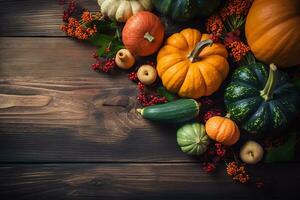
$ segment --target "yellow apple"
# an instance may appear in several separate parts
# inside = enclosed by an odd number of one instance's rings
[[[240,152],[240,157],[242,161],[248,164],[255,164],[262,160],[264,152],[264,151],[261,145],[254,141],[250,140],[249,140],[241,147]]]
[[[155,68],[150,65],[142,65],[139,69],[137,73],[137,76],[140,81],[144,84],[146,85],[150,85],[155,82],[155,81],[157,77],[157,73]]]

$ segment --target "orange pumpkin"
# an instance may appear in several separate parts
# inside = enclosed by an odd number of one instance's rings
[[[215,116],[211,118],[206,122],[205,127],[207,134],[211,139],[225,145],[232,145],[236,143],[239,140],[240,136],[240,132],[238,127],[235,122],[230,119],[225,117]]]
[[[134,15],[128,19],[123,29],[122,34],[122,40],[126,48],[132,53],[139,56],[147,56],[152,54],[156,52],[162,44],[164,36],[164,27],[159,18],[155,15],[150,12],[143,11]]]
[[[274,63],[280,67],[285,67],[299,65],[300,63],[300,0],[255,0],[252,5],[247,16],[245,29],[247,41],[256,58],[266,63]]]
[[[215,92],[219,88],[221,84],[228,75],[229,67],[227,60],[228,53],[225,47],[221,44],[212,42],[209,38],[209,34],[201,34],[198,30],[189,28],[183,30],[179,33],[174,34],[168,38],[164,47],[162,47],[157,56],[157,72],[162,81],[165,88],[170,91],[176,93],[182,97],[198,98],[202,96],[208,96]]]

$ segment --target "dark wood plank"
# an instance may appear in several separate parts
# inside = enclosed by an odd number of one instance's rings
[[[136,106],[136,85],[128,80],[125,72],[118,72],[113,75],[98,74],[90,69],[88,65],[93,61],[90,55],[93,49],[86,45],[81,45],[67,38],[12,38],[0,38],[0,162],[26,162],[114,161],[162,161],[166,162],[189,161],[194,160],[183,155],[177,147],[175,134],[176,130],[154,124],[144,120],[135,112]],[[105,101],[114,106],[104,106]]]
[[[300,174],[296,173],[300,167],[299,164],[283,165],[279,164],[275,165],[256,166],[256,170],[258,174],[262,174],[267,171],[264,178],[269,183],[265,189],[261,190],[257,189],[253,186],[237,184],[233,183],[224,173],[224,169],[213,175],[202,173],[198,164],[71,164],[33,165],[29,164],[27,165],[0,165],[0,191],[1,199],[11,198],[16,199],[106,199],[201,199],[205,198],[212,199],[286,199],[291,198],[296,199],[300,196],[298,191],[298,187],[300,180]]]
[[[50,38],[28,37],[0,37],[0,76],[3,77],[27,76],[34,77],[79,77],[100,78],[99,74],[96,73],[88,67],[94,62],[92,55],[95,50],[95,48],[85,43],[83,43],[67,38]]]
[[[44,79],[23,77],[13,78],[2,78],[0,85],[0,162],[35,162],[39,161],[48,162],[75,161],[181,161],[191,160],[179,151],[176,144],[175,129],[171,129],[167,126],[159,126],[143,119],[136,113],[135,86],[125,79],[107,79],[101,77],[97,78],[53,78]]]
[[[23,1],[15,0],[0,0],[0,6],[1,10],[0,15],[1,20],[0,23],[0,35],[3,36],[64,36],[64,32],[61,32],[60,28],[62,21],[63,6],[58,4],[59,0],[21,0]],[[96,0],[91,1],[89,0],[78,0],[79,4],[92,11],[98,11],[98,6]]]

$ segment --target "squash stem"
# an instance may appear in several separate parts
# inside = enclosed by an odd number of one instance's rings
[[[143,109],[136,109],[137,112],[142,115],[143,113]]]
[[[275,86],[277,82],[277,69],[276,65],[272,63],[271,65],[270,63],[269,75],[266,83],[264,89],[260,91],[260,95],[265,99],[265,101],[271,100],[273,96],[273,92],[275,88]]]
[[[146,32],[144,36],[145,40],[146,38],[150,43],[153,42],[155,38],[148,32]]]
[[[230,119],[231,116],[229,112],[225,115],[225,119],[226,118]]]
[[[199,55],[202,50],[207,46],[212,46],[213,42],[211,39],[207,39],[207,40],[200,41],[193,50],[188,56],[188,57],[192,63],[198,60],[199,59]]]

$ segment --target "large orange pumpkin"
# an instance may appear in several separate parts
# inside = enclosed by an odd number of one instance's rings
[[[126,23],[123,29],[122,34],[122,40],[126,48],[132,53],[139,56],[147,56],[152,54],[156,52],[162,44],[164,36],[164,27],[162,23],[158,17],[150,12],[145,11],[141,11],[129,18]]]
[[[253,3],[246,20],[246,37],[249,45],[256,58],[266,63],[275,63],[279,67],[286,67],[300,64],[300,0],[255,0]]]
[[[226,48],[221,44],[212,42],[209,38],[209,34],[201,34],[198,30],[189,28],[183,30],[179,33],[175,33],[167,39],[165,46],[162,47],[157,56],[157,72],[162,81],[165,88],[170,91],[178,94],[178,95],[183,97],[198,98],[202,96],[209,96],[217,90],[228,74],[229,66],[227,59],[228,54]]]

